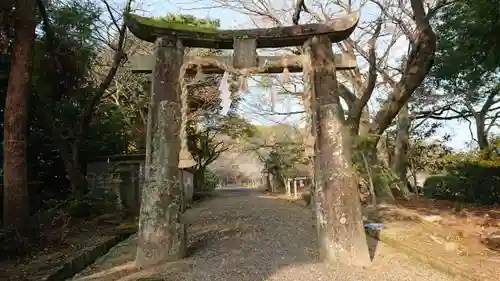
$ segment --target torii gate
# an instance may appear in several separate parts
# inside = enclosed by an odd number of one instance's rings
[[[339,42],[349,37],[356,27],[359,19],[358,13],[351,13],[344,17],[319,24],[311,24],[265,29],[225,30],[204,29],[192,27],[174,26],[152,19],[128,14],[125,19],[127,26],[134,35],[143,40],[155,43],[155,55],[133,58],[135,72],[153,73],[152,94],[148,116],[146,166],[146,177],[143,189],[138,236],[138,250],[136,260],[137,266],[146,266],[183,258],[186,254],[186,226],[183,220],[184,206],[182,188],[179,173],[179,160],[186,151],[182,144],[185,133],[186,107],[187,91],[183,82],[184,76],[195,74],[200,68],[205,73],[222,73],[226,71],[245,76],[260,73],[298,72],[302,71],[306,82],[304,103],[307,110],[312,111],[309,115],[308,121],[312,136],[308,143],[311,151],[326,155],[314,160],[316,167],[331,168],[332,148],[328,143],[329,138],[334,138],[333,134],[317,134],[322,130],[326,130],[325,125],[332,116],[321,111],[331,105],[331,96],[336,93],[335,70],[351,69],[356,67],[355,59],[342,54],[333,56],[331,48],[331,42]],[[307,52],[302,55],[282,57],[258,57],[256,48],[274,48],[305,45]],[[184,47],[191,47],[221,49],[234,49],[233,57],[184,57]],[[350,206],[340,206],[344,213],[361,217],[359,208],[354,208]],[[321,202],[333,201],[323,192],[317,192],[316,203],[320,206]],[[324,222],[325,211],[318,215],[318,229],[327,232]],[[363,226],[346,226],[346,235],[350,235]],[[351,190],[345,194],[358,192],[356,186]],[[342,200],[347,205],[353,202],[347,200]],[[334,196],[344,196],[343,192]]]

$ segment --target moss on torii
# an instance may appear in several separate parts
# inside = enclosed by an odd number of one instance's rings
[[[183,31],[199,32],[208,33],[217,33],[218,29],[214,27],[201,27],[189,24],[181,23],[169,22],[159,17],[144,17],[132,14],[129,14],[126,16],[142,24],[150,26],[156,28],[169,29]]]

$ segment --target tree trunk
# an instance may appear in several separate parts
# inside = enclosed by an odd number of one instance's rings
[[[148,120],[152,122],[148,128],[150,137],[147,141],[150,155],[145,168],[149,170],[143,190],[138,235],[138,245],[136,263],[139,267],[151,266],[163,262],[182,259],[186,254],[186,225],[180,220],[185,208],[183,198],[182,178],[181,171],[178,167],[179,162],[180,142],[179,135],[181,124],[181,111],[179,77],[180,68],[183,62],[183,48],[181,42],[175,38],[159,38],[156,42],[156,64],[154,70],[154,78],[150,111]]]
[[[486,129],[486,113],[485,115],[482,111],[474,115],[474,117],[476,125],[476,131],[478,143],[478,146],[480,150],[481,156],[482,159],[487,160],[491,158],[491,152],[490,145],[488,139],[488,133]]]
[[[393,120],[398,114],[401,107],[405,105],[415,91],[422,83],[429,72],[433,64],[435,55],[437,38],[429,21],[430,15],[426,14],[423,0],[410,0],[410,4],[414,15],[415,27],[413,31],[414,40],[403,70],[400,80],[394,84],[392,92],[388,96],[386,100],[380,105],[381,110],[376,114],[370,133],[375,136],[377,143],[380,137],[391,124]]]
[[[270,176],[270,173],[266,172],[266,191],[273,192],[275,191],[272,188]]]
[[[12,226],[21,229],[25,228],[29,214],[27,168],[26,158],[27,108],[27,99],[31,86],[31,75],[36,22],[35,5],[35,1],[23,0],[16,1],[16,28],[10,74],[4,112],[4,207],[4,226]]]
[[[76,144],[68,144],[59,134],[54,136],[58,141],[59,153],[63,161],[70,185],[70,187],[74,195],[78,197],[84,194],[86,190],[86,180],[84,175],[81,169],[79,158],[79,151]],[[54,132],[55,135],[59,132]],[[68,148],[71,147],[71,149]]]
[[[353,127],[356,128],[355,124],[349,124],[351,128],[351,135],[354,141],[352,146],[354,150],[353,157],[353,162],[355,163],[359,173],[362,178],[361,185],[366,191],[371,190],[371,184],[373,184],[374,193],[379,203],[394,201],[394,197],[391,190],[391,184],[388,172],[389,170],[379,158],[376,139],[369,134],[369,123],[365,121],[360,124],[359,129],[359,133],[352,130]]]
[[[316,180],[314,162],[315,162],[314,157],[314,155],[311,155],[309,159],[308,168],[308,172],[310,179],[310,189],[309,193],[310,197],[308,202],[310,207],[312,211],[313,219],[314,222],[316,217],[315,202],[315,197],[316,191],[315,193],[316,185]]]
[[[409,196],[410,192],[408,188],[407,182],[408,160],[409,138],[410,122],[408,104],[405,104],[401,109],[398,115],[397,126],[397,133],[395,147],[394,157],[394,161],[392,166],[392,170],[397,178],[397,183],[402,196],[406,198]]]
[[[363,266],[369,264],[370,260],[367,243],[362,221],[361,206],[359,199],[359,191],[357,181],[352,167],[350,130],[345,124],[344,115],[340,102],[339,92],[335,75],[335,67],[327,60],[333,56],[331,43],[328,37],[313,38],[310,42],[310,54],[312,58],[312,64],[313,71],[312,75],[313,91],[317,105],[314,109],[317,118],[316,161],[315,166],[317,178],[317,184],[315,197],[317,221],[317,227],[321,256],[331,263],[336,264],[340,263]]]
[[[372,140],[364,140],[359,149],[359,153],[363,153],[368,163],[369,167],[368,166],[369,171],[366,171],[366,164],[359,164],[363,161],[362,156],[357,156],[357,162],[362,168],[362,175],[366,183],[373,182],[374,191],[377,199],[377,202],[382,203],[394,201],[394,197],[391,189],[392,179],[393,176],[391,170],[385,166],[384,162],[379,159],[377,144]]]
[[[362,185],[367,191],[371,189],[370,185],[373,184],[375,195],[379,203],[394,201],[394,197],[391,190],[391,185],[387,171],[390,171],[379,158],[377,147],[377,142],[370,136],[369,131],[371,125],[369,119],[369,112],[366,107],[362,112],[359,124],[349,124],[352,138],[354,138],[354,146],[353,161],[356,165],[363,180]]]
[[[429,21],[432,15],[426,14],[423,0],[411,0],[410,5],[414,15],[415,27],[413,31],[413,42],[400,79],[397,83],[394,83],[392,91],[384,102],[380,106],[381,110],[374,116],[369,135],[373,136],[375,148],[380,138],[380,137],[391,124],[392,120],[398,115],[399,111],[407,102],[417,87],[421,85],[431,68],[434,60],[436,45],[436,36]]]
[[[489,148],[489,144],[488,140],[487,135],[485,132],[484,128],[478,126],[477,130],[478,144],[480,150],[486,150]]]
[[[394,162],[394,148],[393,148],[388,134],[386,134],[385,137],[384,141],[382,145],[383,149],[382,150],[386,155],[387,159],[387,163],[389,166],[393,166]]]
[[[204,166],[199,166],[199,167],[195,172],[194,176],[195,188],[196,191],[200,191],[205,189],[205,173],[206,167]]]
[[[285,182],[281,173],[280,174],[280,170],[276,168],[274,168],[273,171],[273,185],[276,193],[277,192],[284,192],[285,190]]]

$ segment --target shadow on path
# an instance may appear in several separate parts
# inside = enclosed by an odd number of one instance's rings
[[[292,280],[314,281],[319,280],[345,281],[372,280],[424,280],[428,281],[451,280],[446,277],[421,264],[411,261],[405,256],[380,245],[372,265],[368,269],[352,268],[332,268],[318,261],[315,230],[312,223],[310,211],[292,203],[264,195],[253,189],[235,188],[217,189],[217,197],[206,201],[190,209],[186,215],[188,221],[192,222],[188,229],[189,237],[189,256],[180,261],[157,266],[146,270],[138,271],[133,266],[137,238],[134,237],[120,244],[90,267],[73,279],[76,280],[148,280],[166,280],[170,281],[189,280],[229,281]],[[373,249],[377,248],[376,241],[368,239]]]

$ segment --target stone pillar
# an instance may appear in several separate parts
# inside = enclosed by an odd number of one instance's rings
[[[121,183],[119,188],[121,196],[121,202],[123,210],[128,214],[138,215],[139,213],[138,205],[136,202],[136,192],[134,172],[135,165],[122,165],[117,171],[119,176],[121,180]]]
[[[135,165],[130,180],[131,182],[130,186],[132,190],[131,194],[132,194],[131,206],[132,206],[133,213],[135,216],[139,215],[140,209],[140,203],[138,193],[140,189],[139,176],[139,171],[140,165]]]
[[[186,227],[181,218],[184,208],[181,172],[179,168],[179,154],[181,146],[179,135],[181,123],[181,108],[179,78],[180,70],[183,63],[184,50],[181,42],[175,38],[159,38],[155,43],[156,64],[153,72],[152,93],[148,115],[145,181],[142,194],[136,263],[139,267],[145,267],[168,261],[178,260],[186,256]]]
[[[185,170],[182,170],[183,179],[185,196],[185,204],[187,205],[191,205],[193,201],[194,188],[193,187],[194,183],[193,180],[193,174]]]
[[[89,185],[91,190],[96,188],[97,179],[97,175],[94,173],[89,173],[87,176],[87,181]]]
[[[113,175],[109,183],[110,189],[110,190],[116,197],[115,202],[117,210],[120,211],[123,209],[123,202],[122,204],[123,199],[121,195],[121,184],[123,183],[123,179],[119,175]]]

